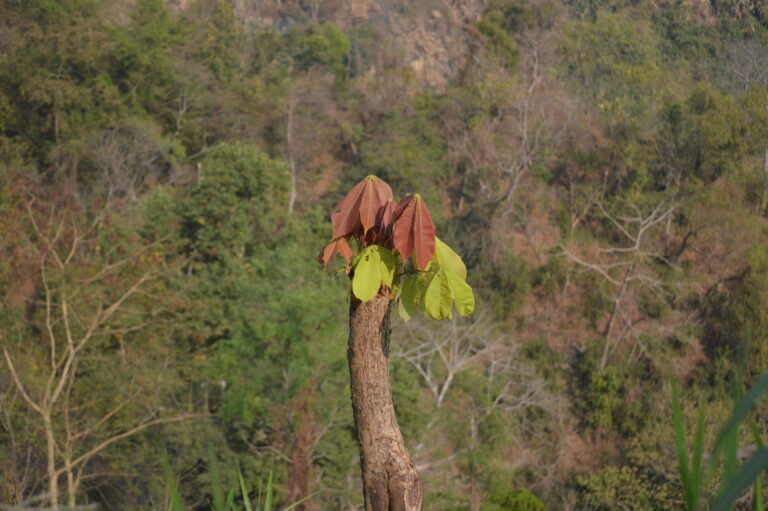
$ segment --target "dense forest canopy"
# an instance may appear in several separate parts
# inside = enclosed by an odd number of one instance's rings
[[[19,503],[54,489],[68,505],[99,502],[105,510],[168,509],[168,480],[178,480],[186,509],[208,510],[220,488],[238,488],[238,470],[253,488],[273,474],[277,501],[286,505],[311,494],[298,510],[361,509],[360,481],[346,366],[348,280],[324,274],[315,256],[331,235],[326,213],[352,185],[370,173],[387,180],[396,194],[418,191],[428,203],[441,237],[463,257],[478,300],[474,317],[393,323],[390,363],[398,418],[424,484],[426,510],[619,509],[680,509],[684,497],[675,464],[670,382],[680,381],[684,421],[692,429],[702,408],[709,439],[728,413],[733,393],[768,370],[768,8],[763,0],[624,0],[326,1],[2,0],[0,15],[0,503]],[[764,412],[756,426],[768,432]]]

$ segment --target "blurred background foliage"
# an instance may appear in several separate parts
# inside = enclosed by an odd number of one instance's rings
[[[123,510],[168,509],[167,462],[186,510],[210,509],[219,488],[239,488],[238,471],[254,490],[273,473],[276,502],[305,510],[362,508],[346,366],[347,280],[343,273],[323,274],[314,256],[330,235],[328,212],[354,181],[373,173],[391,183],[397,197],[410,190],[424,195],[443,238],[463,256],[479,301],[477,317],[436,325],[424,319],[394,326],[391,365],[394,398],[404,435],[426,484],[426,510],[680,509],[683,491],[676,470],[670,380],[682,381],[683,421],[691,431],[700,408],[706,406],[705,435],[712,438],[735,392],[768,370],[768,223],[768,12],[760,1],[675,2],[568,0],[493,0],[465,8],[439,0],[412,5],[405,2],[266,2],[249,10],[247,2],[220,0],[6,0],[0,6],[0,317],[0,503],[21,503],[50,489],[49,460],[57,467],[61,501]],[[71,335],[86,340],[60,398],[42,415],[29,402],[44,403]],[[765,404],[759,404],[757,426],[765,434]]]

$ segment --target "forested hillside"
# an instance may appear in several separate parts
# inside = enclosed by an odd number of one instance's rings
[[[171,481],[177,481],[187,510],[209,510],[218,491],[239,488],[238,469],[251,489],[273,476],[277,502],[286,505],[312,495],[295,510],[361,510],[362,495],[346,364],[349,279],[341,272],[323,272],[316,255],[332,234],[327,214],[352,185],[370,173],[388,181],[396,195],[419,191],[429,204],[441,237],[463,257],[478,301],[473,318],[393,320],[390,366],[398,419],[424,483],[427,510],[682,510],[683,492],[677,470],[671,408],[672,381],[680,382],[685,428],[692,430],[702,409],[707,442],[729,414],[733,394],[768,369],[768,5],[762,0],[385,0],[264,0],[1,0],[0,16],[0,503],[15,504],[54,490],[64,505],[100,503],[105,510],[166,510]],[[757,427],[768,433],[764,404]]]

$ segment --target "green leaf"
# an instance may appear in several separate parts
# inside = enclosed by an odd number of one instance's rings
[[[354,274],[352,282],[352,289],[355,296],[363,302],[367,302],[377,294],[380,287],[382,278],[380,266],[381,260],[380,254],[377,246],[373,245],[365,248],[354,270]]]
[[[461,316],[468,316],[474,312],[475,300],[471,286],[466,282],[467,270],[460,256],[441,240],[436,237],[436,248],[433,262],[443,270],[443,274],[446,279],[453,300],[455,300],[457,309]],[[442,315],[442,317],[450,317],[450,315]]]
[[[676,449],[677,450],[678,464],[681,480],[688,509],[694,510],[696,505],[695,498],[696,489],[693,487],[698,483],[691,480],[691,474],[689,464],[680,404],[679,400],[677,383],[674,383],[672,389],[672,407]]]
[[[253,511],[247,487],[241,470],[238,463],[237,470],[238,478],[241,494],[246,511]]]
[[[760,473],[755,479],[754,486],[754,492],[753,507],[754,511],[760,511],[765,509],[762,488],[762,478]],[[756,422],[753,417],[750,420],[750,426],[755,443],[759,449],[763,449],[765,446]]]
[[[377,245],[372,246],[377,248],[380,258],[379,266],[380,270],[381,280],[386,286],[391,288],[392,286],[397,265],[397,261],[395,256],[392,251]]]
[[[266,492],[263,510],[266,511],[272,511],[273,491],[272,485],[273,475],[272,470],[270,470],[267,483]]]
[[[226,506],[224,493],[220,481],[220,472],[218,462],[214,451],[212,445],[208,445],[209,472],[211,479],[211,488],[213,500],[213,507],[215,511],[226,511]]]
[[[314,495],[314,493],[303,498],[287,507],[283,508],[283,510],[281,511],[288,511],[300,505],[304,502],[306,501]]]
[[[355,268],[359,262],[364,252],[365,251],[361,251],[359,252],[353,256],[351,263],[351,268]]]
[[[458,311],[461,316],[468,316],[474,312],[475,300],[471,286],[466,282],[467,270],[459,255],[437,237],[435,237],[435,252],[430,262],[423,268],[427,271],[422,271],[414,275],[409,274],[403,279],[398,310],[400,315],[404,321],[409,321],[422,306],[427,315],[437,320],[452,317],[454,300]]]
[[[717,499],[711,511],[727,511],[742,494],[747,487],[763,472],[768,468],[768,449],[762,448],[757,451],[748,461],[742,465],[740,469],[733,478],[731,478]]]
[[[445,269],[441,267],[437,267],[434,271],[434,275],[428,285],[424,297],[424,304],[425,310],[430,317],[438,320],[452,317],[453,295],[448,280]]]
[[[734,410],[728,422],[719,434],[716,440],[711,457],[713,459],[717,458],[725,446],[726,442],[747,416],[747,415],[756,401],[768,386],[768,373],[766,373],[753,385],[745,396],[735,405]]]
[[[177,479],[173,477],[165,452],[160,459],[163,470],[165,476],[167,492],[169,496],[169,504],[168,511],[184,511],[183,500],[179,492],[179,483]]]
[[[409,322],[412,318],[414,311],[409,309],[404,303],[402,299],[402,294],[401,299],[398,304],[398,312],[401,318],[405,322]]]
[[[398,306],[398,311],[402,319],[407,323],[418,311],[418,307],[420,300],[417,295],[418,291],[418,286],[417,277],[412,275],[407,275],[403,281],[401,289],[400,298]]]
[[[460,256],[455,252],[446,244],[436,237],[436,241],[435,260],[449,272],[454,274],[464,280],[467,278],[467,269]]]
[[[691,478],[693,482],[693,502],[698,504],[701,499],[700,495],[704,485],[702,478],[703,472],[703,463],[702,465],[704,446],[704,419],[705,417],[703,407],[699,412],[696,431],[694,437],[693,451],[691,461]]]
[[[466,281],[460,278],[456,274],[447,271],[446,274],[448,280],[448,284],[451,290],[454,301],[455,300],[457,310],[462,317],[470,316],[474,312],[475,300],[472,289]]]

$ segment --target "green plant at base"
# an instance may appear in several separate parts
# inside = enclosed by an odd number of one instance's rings
[[[733,413],[718,435],[708,457],[704,455],[704,413],[700,412],[694,437],[692,457],[688,458],[686,435],[683,424],[677,385],[673,385],[673,418],[679,470],[687,509],[693,511],[702,509],[707,483],[711,480],[723,457],[723,477],[715,496],[712,499],[712,511],[728,511],[747,487],[754,482],[756,487],[754,503],[761,506],[754,509],[762,509],[762,489],[757,489],[760,485],[760,475],[768,469],[768,449],[764,446],[756,427],[752,422],[752,432],[759,450],[747,461],[737,468],[738,428],[746,419],[754,404],[768,386],[768,372],[754,384],[747,394],[735,404]]]
[[[255,502],[251,501],[250,494],[241,471],[238,465],[237,473],[244,511],[275,511],[273,489],[273,474],[271,470],[264,490],[260,482]],[[166,489],[169,500],[168,511],[185,511],[183,500],[178,490],[178,482],[171,473],[167,460],[163,460],[163,468],[166,479]],[[235,489],[230,489],[225,500],[219,496],[214,496],[214,501],[211,507],[211,511],[241,511],[240,507],[235,503]],[[313,496],[309,495],[280,510],[282,511],[290,511]]]

